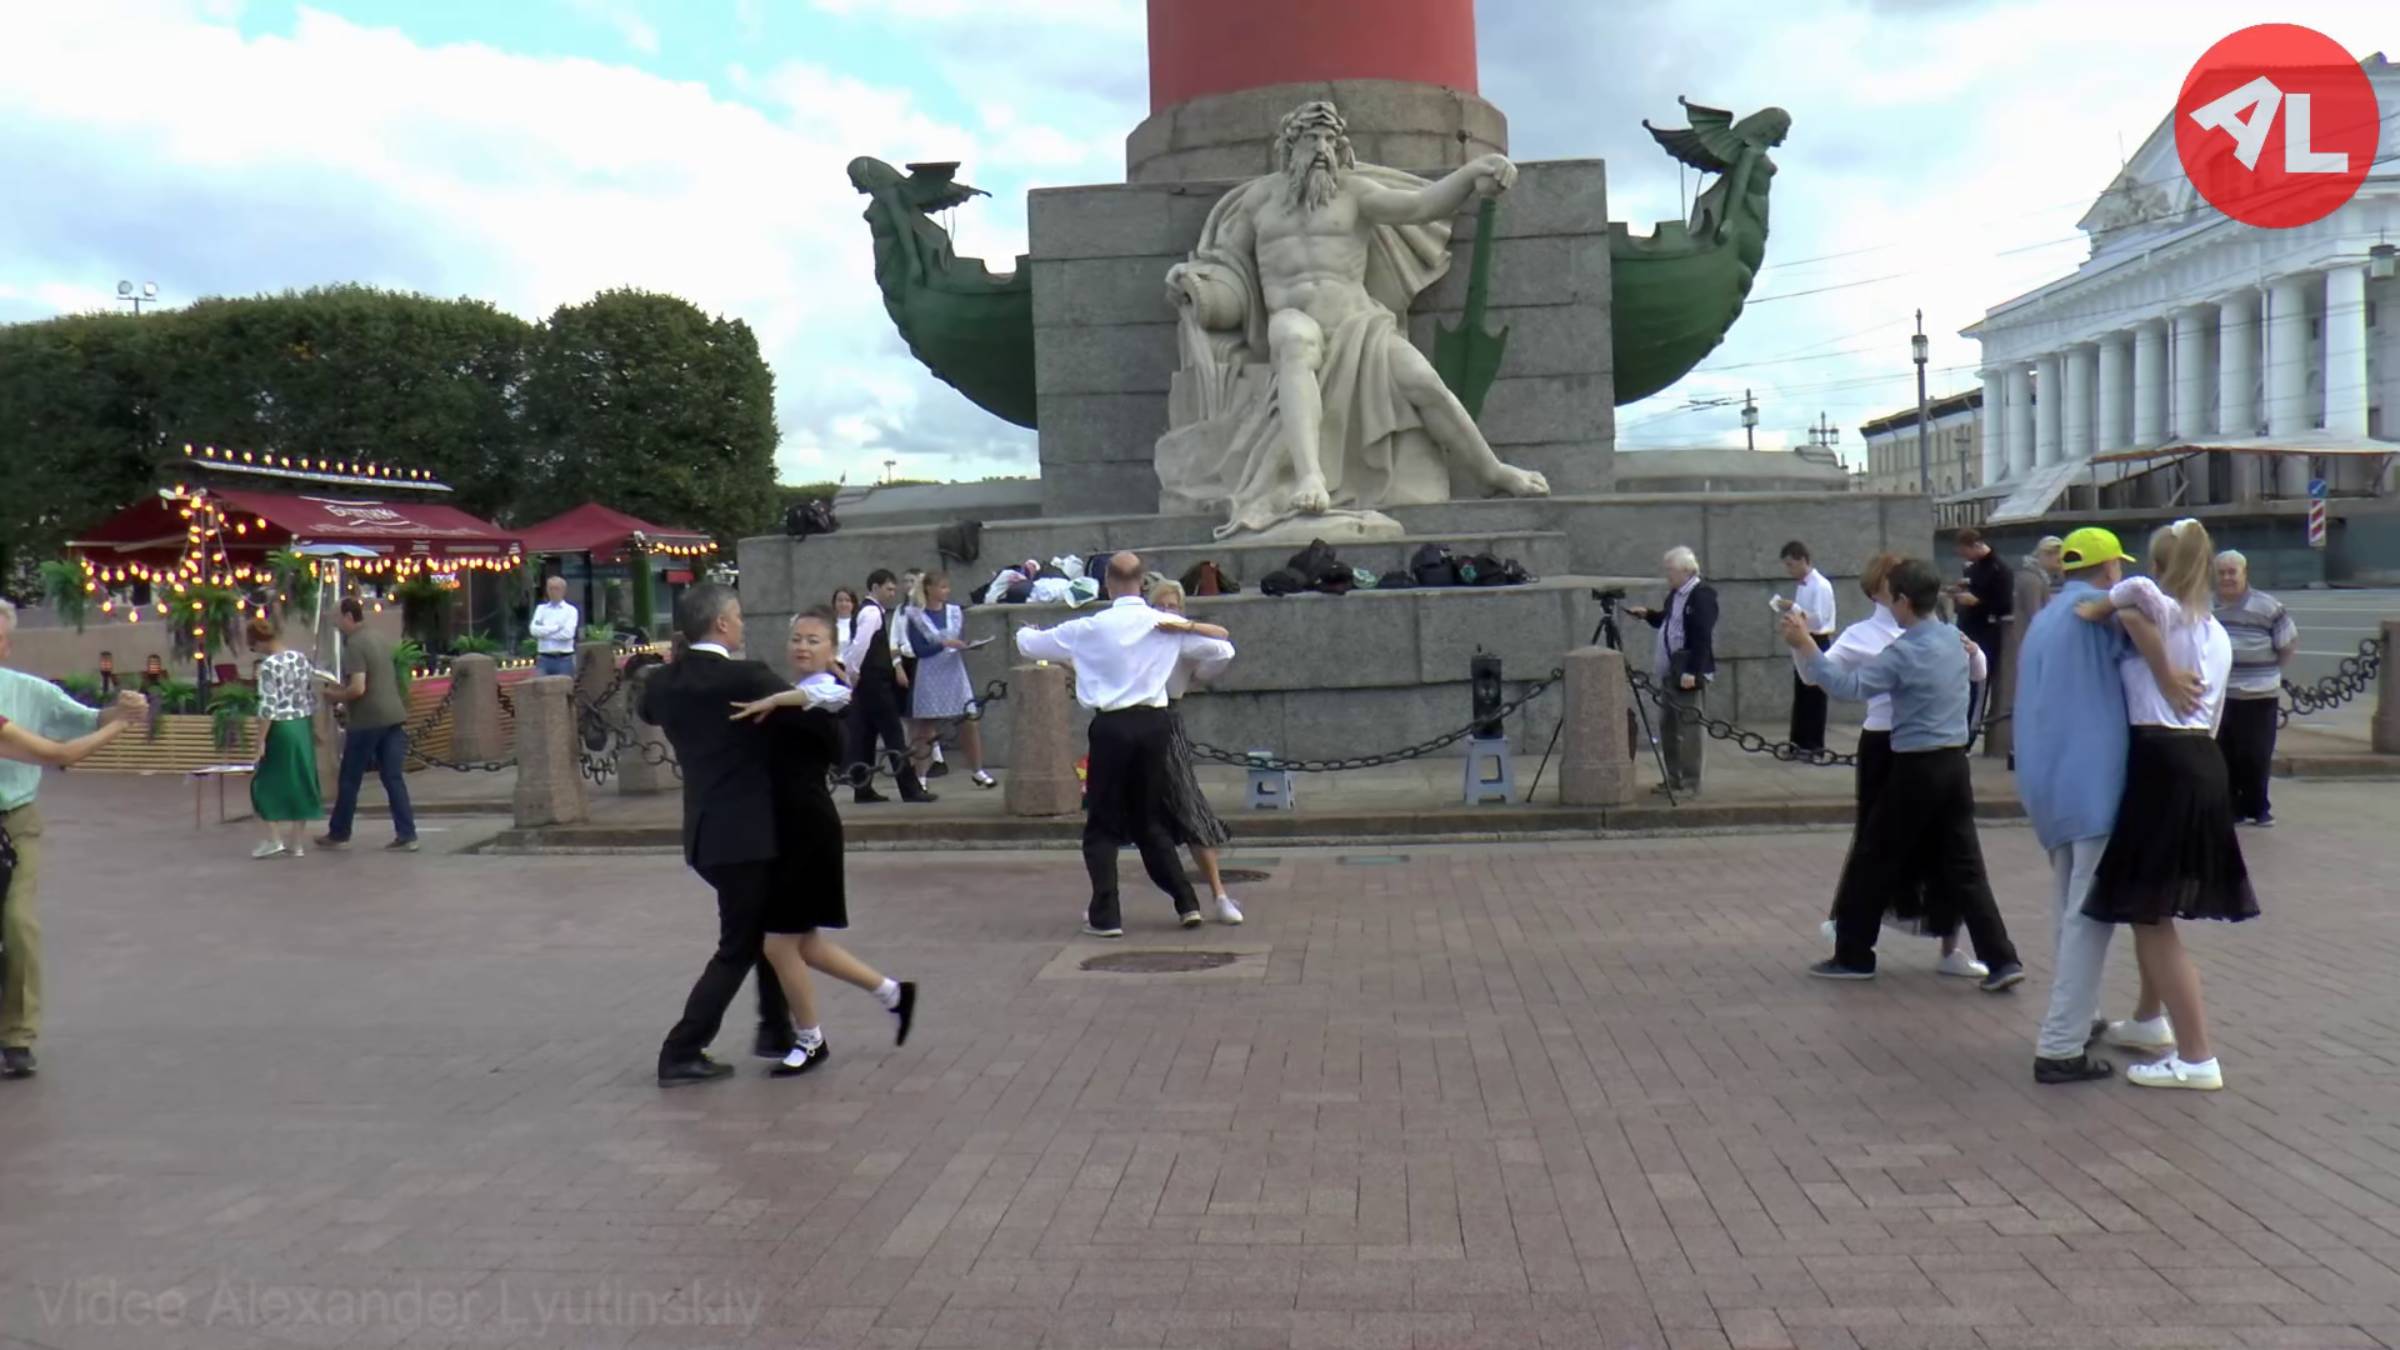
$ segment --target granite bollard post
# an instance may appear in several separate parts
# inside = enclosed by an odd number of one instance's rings
[[[451,759],[464,763],[477,763],[504,758],[503,734],[500,716],[497,663],[488,655],[470,654],[454,657],[450,670],[453,683],[449,706],[452,722]]]
[[[1563,661],[1565,693],[1562,715],[1564,722],[1559,779],[1559,800],[1563,806],[1611,806],[1628,804],[1634,796],[1634,768],[1625,733],[1630,694],[1622,652],[1594,645],[1570,652]]]
[[[2400,618],[2385,618],[2380,622],[2383,648],[2377,692],[2377,702],[2371,726],[2371,746],[2376,753],[2400,754]]]
[[[617,766],[619,792],[625,795],[652,794],[677,790],[681,781],[671,748],[661,728],[642,720],[636,711],[646,682],[666,666],[654,663],[628,674],[606,712],[611,722],[625,728],[629,737],[620,747]]]
[[[1012,816],[1057,816],[1075,813],[1081,805],[1081,786],[1075,770],[1076,752],[1072,696],[1065,667],[1045,662],[1015,667],[1010,674],[1011,740],[1005,786],[1005,809]]]
[[[574,680],[563,676],[534,677],[518,686],[515,694],[518,761],[513,810],[515,825],[520,829],[581,822],[589,818],[588,797],[579,764]]]

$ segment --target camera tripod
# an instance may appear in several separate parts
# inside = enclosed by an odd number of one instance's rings
[[[1633,677],[1630,663],[1620,665],[1631,705],[1628,729],[1629,737],[1633,732],[1634,719],[1638,719],[1640,733],[1652,750],[1670,806],[1675,805],[1673,778],[1668,772],[1664,755],[1650,720],[1647,703]],[[1601,646],[1623,653],[1622,636],[1617,607],[1624,594],[1623,589],[1595,590],[1591,593],[1602,604],[1602,614],[1588,645]],[[1531,803],[1549,759],[1554,752],[1565,721],[1562,693],[1562,713],[1529,788],[1526,802]]]

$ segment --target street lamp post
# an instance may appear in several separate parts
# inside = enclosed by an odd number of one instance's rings
[[[145,281],[138,286],[130,280],[120,280],[116,288],[120,302],[132,304],[134,314],[138,317],[144,304],[159,304],[159,286],[153,281]]]
[[[1746,389],[1741,418],[1745,431],[1747,447],[1750,451],[1755,451],[1755,429],[1758,422],[1758,410],[1750,390]]]
[[[1930,496],[1930,450],[1926,382],[1926,372],[1929,342],[1922,329],[1922,309],[1916,312],[1917,330],[1911,340],[1912,358],[1916,368],[1918,404],[1917,445],[1920,464],[1920,493]]]

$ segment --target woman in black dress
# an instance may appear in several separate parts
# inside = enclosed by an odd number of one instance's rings
[[[842,822],[831,793],[831,777],[846,762],[846,733],[842,715],[850,693],[836,676],[835,618],[829,610],[811,610],[793,619],[789,652],[796,688],[740,707],[732,715],[738,720],[764,720],[765,733],[778,738],[774,757],[779,886],[786,888],[780,912],[792,932],[768,932],[763,948],[791,1007],[795,1045],[772,1073],[785,1077],[810,1071],[830,1054],[817,1017],[808,970],[814,969],[871,992],[897,1020],[897,1043],[904,1044],[913,1019],[916,985],[888,979],[828,938],[823,930],[847,928]],[[778,710],[799,710],[769,718]]]
[[[1166,785],[1166,795],[1180,844],[1186,847],[1210,887],[1216,916],[1220,922],[1235,926],[1244,921],[1241,909],[1224,887],[1217,851],[1230,841],[1230,832],[1210,806],[1194,772],[1192,747],[1182,720],[1180,702],[1190,682],[1189,667],[1179,664],[1167,687],[1169,698],[1168,714],[1173,742],[1172,772]],[[1185,591],[1179,582],[1161,579],[1154,584],[1147,599],[1154,608],[1181,615],[1185,613]]]

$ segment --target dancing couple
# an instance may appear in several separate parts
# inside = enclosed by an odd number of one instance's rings
[[[835,676],[835,619],[821,610],[794,619],[790,650],[797,686],[787,686],[760,662],[742,659],[744,628],[738,597],[727,587],[707,582],[690,588],[676,603],[678,658],[646,679],[637,708],[642,719],[660,727],[673,747],[684,783],[683,839],[687,864],[715,890],[720,924],[719,942],[660,1049],[657,1072],[662,1087],[726,1078],[734,1070],[705,1053],[743,982],[755,967],[760,971],[760,1056],[776,1059],[773,1076],[801,1075],[823,1064],[829,1053],[808,975],[811,968],[870,992],[895,1020],[896,1043],[904,1044],[913,1020],[916,986],[884,977],[828,938],[824,930],[847,928],[841,821],[830,794],[829,775],[846,761],[844,719],[849,693]]]

